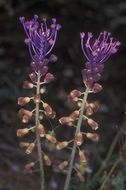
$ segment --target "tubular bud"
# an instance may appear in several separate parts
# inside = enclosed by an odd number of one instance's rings
[[[97,130],[99,126],[97,122],[96,122],[92,119],[87,119],[87,121],[90,126],[93,130]]]
[[[77,119],[79,115],[79,111],[78,110],[74,110],[76,111],[72,112],[70,116],[72,120],[76,120]]]
[[[91,106],[87,105],[89,106],[86,106],[85,112],[86,110],[86,115],[90,116],[91,115],[93,114],[93,110]]]
[[[85,163],[87,162],[86,156],[85,156],[84,152],[80,150],[79,152],[80,162]]]
[[[33,98],[34,103],[40,103],[41,102],[41,98],[40,95],[35,95]]]
[[[99,135],[96,133],[86,133],[86,137],[91,140],[97,142],[99,139]]]
[[[35,143],[30,143],[30,144],[26,150],[26,154],[31,154],[33,150],[35,147]]]
[[[45,136],[47,140],[54,144],[56,143],[56,138],[48,134],[45,135],[47,136]]]
[[[17,135],[18,137],[22,137],[28,133],[29,131],[29,129],[27,128],[23,128],[25,129],[18,129],[17,131]]]
[[[95,93],[96,93],[100,92],[103,88],[100,84],[96,83],[95,83],[92,88],[92,92]]]
[[[45,88],[41,88],[40,91],[41,94],[43,94],[47,93],[47,89]]]
[[[56,112],[54,111],[53,110],[51,114],[46,114],[50,119],[54,119],[56,115]]]
[[[32,112],[28,110],[22,108],[22,109],[19,110],[19,116],[21,116],[21,117],[25,115],[29,117],[30,119],[32,116]]]
[[[23,88],[26,89],[31,89],[35,86],[33,84],[27,81],[24,81]]]
[[[21,148],[25,148],[26,147],[27,148],[28,147],[30,143],[26,142],[20,142],[20,144],[19,144]]]
[[[81,96],[81,92],[75,89],[76,90],[72,90],[70,94],[71,97],[73,98]]]
[[[44,159],[46,165],[49,166],[53,163],[52,162],[47,155],[44,154],[43,160]]]
[[[50,108],[49,104],[45,103],[43,103],[43,107],[45,111],[47,114],[47,115],[50,114],[48,115],[52,114],[52,110],[53,111],[51,107]]]
[[[58,165],[58,167],[60,170],[64,170],[64,168],[68,165],[68,161],[64,161]]]
[[[18,100],[18,104],[22,106],[30,102],[30,98],[28,97],[19,97]]]
[[[34,73],[30,73],[29,76],[32,82],[37,82],[37,77],[36,73],[32,72]]]
[[[69,121],[69,117],[63,116],[65,117],[60,118],[59,121],[62,125],[68,123]]]
[[[45,84],[46,83],[49,83],[55,79],[54,75],[50,73],[47,73],[44,79]]]
[[[78,132],[76,136],[75,137],[76,144],[79,146],[81,146],[83,142],[83,136],[81,132]]]
[[[58,142],[58,144],[56,146],[57,149],[60,150],[68,146],[69,143],[66,141],[62,141],[64,142]]]
[[[45,135],[45,130],[43,125],[41,124],[39,124],[38,129],[38,130],[40,137],[44,137]]]
[[[24,123],[28,123],[29,121],[29,117],[26,115],[24,115],[22,119],[23,124]]]
[[[33,162],[31,162],[25,165],[25,167],[26,170],[30,170],[33,166],[34,168],[35,163]]]

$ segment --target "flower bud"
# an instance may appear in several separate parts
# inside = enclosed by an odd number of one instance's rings
[[[18,104],[22,106],[30,102],[30,98],[28,97],[19,97],[18,100]]]
[[[99,104],[96,100],[94,103],[90,103],[89,106],[93,109],[94,113],[95,111],[96,113],[99,108]]]
[[[34,73],[30,73],[29,76],[32,82],[37,82],[37,77],[36,73],[32,72]]]
[[[49,73],[47,73],[44,79],[45,84],[46,83],[49,83],[55,79],[53,74]]]
[[[97,142],[99,139],[99,135],[96,133],[86,133],[86,137],[91,140],[95,142]]]
[[[41,102],[41,98],[40,95],[35,95],[33,98],[34,103],[40,103]]]
[[[25,124],[29,122],[29,117],[26,115],[25,114],[22,118],[22,122]]]
[[[74,110],[76,111],[72,112],[70,116],[72,120],[76,120],[77,119],[79,115],[79,111],[78,110]]]
[[[35,163],[33,162],[31,162],[25,165],[25,167],[26,170],[30,170],[33,166],[34,168]]]
[[[79,152],[80,162],[85,163],[87,162],[86,156],[85,156],[84,152],[80,150]]]
[[[100,84],[96,83],[95,83],[92,88],[92,92],[95,93],[96,93],[100,92],[103,88]]]
[[[55,144],[56,142],[56,138],[48,134],[46,134],[46,139],[52,143]]]
[[[65,117],[60,118],[59,121],[62,125],[67,124],[69,121],[69,117],[63,116]]]
[[[24,81],[23,88],[26,89],[31,89],[35,86],[33,84],[27,81]]]
[[[54,111],[53,110],[51,114],[47,114],[47,115],[50,119],[54,119],[56,115],[56,112]]]
[[[96,122],[92,119],[88,119],[87,121],[90,126],[93,130],[97,130],[98,128],[99,127],[97,122]]]
[[[27,128],[23,128],[25,129],[18,129],[17,131],[17,135],[18,137],[22,137],[28,133],[29,131],[29,129]]]
[[[71,97],[76,98],[74,97],[79,97],[81,94],[81,92],[75,89],[76,90],[72,90],[70,94]]]
[[[33,150],[35,147],[35,143],[30,143],[30,144],[26,150],[26,154],[31,154]]]
[[[53,163],[52,162],[47,155],[44,154],[43,160],[44,159],[46,165],[49,166]]]
[[[40,137],[44,137],[45,135],[45,130],[43,125],[41,124],[39,124],[38,129],[38,130]]]
[[[68,161],[64,161],[58,165],[58,167],[60,170],[64,170],[64,168],[68,165]]]
[[[48,105],[50,104],[44,103],[43,102],[43,107],[45,111],[47,114],[47,115],[50,114],[48,115],[52,114],[52,110],[51,106]]]
[[[93,110],[91,106],[87,105],[89,106],[86,106],[85,112],[86,110],[86,115],[90,116],[91,115],[93,114]]]
[[[47,89],[43,87],[43,88],[40,89],[40,93],[43,94],[47,93]]]
[[[30,119],[32,116],[32,112],[28,110],[22,108],[22,109],[19,110],[19,116],[21,117],[25,115],[29,117]]]
[[[81,146],[83,142],[83,136],[81,132],[78,132],[75,137],[76,144],[79,146]]]
[[[57,149],[60,150],[68,146],[69,143],[66,141],[62,141],[64,142],[58,142],[58,144],[56,146]]]
[[[26,149],[29,145],[29,143],[27,142],[20,142],[19,146],[22,148],[25,148],[26,146]]]

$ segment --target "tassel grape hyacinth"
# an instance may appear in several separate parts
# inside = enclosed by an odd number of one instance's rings
[[[23,108],[19,110],[19,114],[24,124],[28,124],[32,118],[33,120],[33,126],[23,128],[17,130],[17,136],[22,137],[30,133],[36,133],[34,140],[31,142],[20,142],[20,146],[25,149],[26,154],[30,155],[37,146],[38,154],[38,159],[29,163],[25,167],[26,171],[30,172],[33,169],[39,161],[39,167],[41,175],[41,190],[45,190],[44,169],[44,164],[50,166],[52,162],[51,160],[42,147],[41,139],[46,141],[44,143],[51,143],[56,144],[56,139],[54,135],[54,131],[47,131],[43,123],[43,119],[53,119],[56,114],[51,107],[41,96],[46,93],[45,89],[45,85],[49,83],[54,80],[54,76],[50,73],[48,73],[48,66],[49,62],[54,62],[58,59],[54,54],[50,55],[51,52],[55,44],[58,30],[60,29],[60,25],[56,23],[56,19],[53,18],[50,28],[48,28],[46,22],[45,17],[40,24],[38,21],[38,17],[36,14],[33,19],[27,22],[24,17],[21,17],[20,20],[24,28],[27,37],[25,40],[26,45],[28,46],[30,55],[32,60],[31,65],[32,71],[29,75],[30,81],[25,81],[23,87],[23,88],[27,89],[31,89],[35,88],[37,90],[32,97],[21,97],[17,100],[19,105],[23,106],[31,102],[34,104],[34,110],[30,111]]]
[[[88,32],[88,34],[83,33],[80,33],[81,43],[82,50],[88,62],[86,64],[86,68],[82,71],[83,83],[84,83],[86,88],[84,92],[81,92],[76,89],[72,91],[68,97],[69,102],[73,102],[77,105],[77,109],[69,116],[67,116],[60,118],[59,122],[63,125],[63,124],[67,125],[71,127],[75,127],[75,131],[73,139],[69,140],[69,142],[64,141],[59,143],[59,146],[57,146],[57,149],[62,149],[66,147],[73,142],[71,155],[67,164],[68,169],[64,187],[64,190],[68,190],[69,188],[70,181],[73,168],[76,171],[77,175],[80,179],[82,181],[84,180],[82,167],[83,168],[85,168],[87,161],[86,157],[85,150],[83,150],[83,144],[86,138],[92,141],[96,142],[99,140],[99,136],[95,131],[99,128],[99,124],[91,118],[92,114],[97,111],[98,107],[99,106],[95,103],[88,103],[88,95],[91,93],[97,93],[101,91],[103,87],[97,82],[101,79],[101,75],[103,71],[104,67],[103,63],[107,60],[110,56],[118,51],[118,47],[120,44],[120,42],[116,41],[112,38],[110,33],[109,33],[105,31],[100,33],[99,37],[93,41],[93,37],[92,33]],[[89,132],[85,132],[84,130],[83,121],[90,127]],[[75,160],[76,152],[77,154],[78,152],[76,162]]]

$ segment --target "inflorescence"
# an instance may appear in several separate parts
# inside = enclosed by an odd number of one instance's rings
[[[53,162],[51,160],[43,150],[41,145],[41,148],[36,143],[40,144],[39,140],[44,139],[48,142],[55,144],[57,150],[61,151],[61,150],[70,146],[72,150],[72,154],[69,158],[58,165],[58,168],[62,171],[67,171],[67,176],[65,184],[64,190],[68,189],[72,171],[73,168],[77,173],[77,175],[82,182],[84,180],[82,167],[85,167],[87,163],[86,152],[83,148],[84,143],[86,138],[96,143],[99,139],[99,135],[95,131],[99,128],[99,124],[90,117],[97,111],[99,106],[97,102],[93,103],[88,103],[88,95],[92,93],[99,93],[103,88],[98,82],[101,78],[102,73],[104,68],[104,62],[107,61],[110,56],[118,51],[118,47],[120,44],[120,42],[116,41],[112,38],[110,33],[105,31],[100,33],[100,35],[94,41],[92,33],[88,32],[87,34],[83,33],[84,32],[80,33],[81,43],[82,50],[88,62],[86,64],[86,68],[82,70],[83,82],[85,85],[85,90],[82,92],[77,89],[71,91],[68,97],[68,102],[76,103],[76,109],[68,116],[64,116],[59,119],[59,123],[62,125],[66,125],[75,129],[73,138],[68,141],[59,142],[56,138],[53,129],[51,132],[47,130],[43,123],[42,124],[44,118],[49,118],[53,119],[56,114],[48,103],[44,101],[41,95],[46,93],[44,86],[45,85],[54,80],[54,76],[50,73],[48,73],[48,63],[57,61],[57,57],[51,53],[56,41],[57,33],[61,26],[56,23],[56,19],[53,18],[50,28],[48,28],[46,22],[45,17],[40,24],[38,21],[38,17],[36,14],[33,19],[27,22],[24,17],[21,17],[20,20],[24,28],[27,37],[25,40],[26,45],[28,46],[30,55],[32,60],[31,66],[32,68],[32,72],[29,76],[31,81],[25,81],[23,87],[26,89],[31,89],[36,88],[36,93],[31,97],[20,97],[18,100],[18,104],[22,106],[27,104],[32,101],[35,105],[35,108],[31,111],[22,108],[19,112],[20,117],[22,118],[22,123],[27,124],[34,117],[35,123],[33,126],[22,128],[24,129],[18,129],[17,136],[22,137],[30,132],[37,132],[36,137],[33,142],[21,142],[20,146],[26,149],[26,154],[31,154],[35,147],[38,146],[38,156],[41,151],[40,165],[41,167],[41,161],[44,160],[46,165],[50,166]],[[38,161],[33,161],[26,165],[26,170],[31,170],[32,166],[33,168]],[[83,127],[87,124],[90,128],[85,131]],[[75,162],[76,153],[79,153]],[[43,86],[41,89],[41,85]]]

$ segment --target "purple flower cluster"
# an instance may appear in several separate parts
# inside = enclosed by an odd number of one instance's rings
[[[47,57],[51,52],[55,44],[57,35],[57,31],[59,30],[61,26],[60,25],[56,23],[56,19],[53,18],[52,21],[50,28],[47,28],[46,19],[44,18],[40,24],[38,21],[38,17],[36,14],[33,19],[29,21],[26,21],[24,17],[20,17],[20,20],[24,28],[27,37],[25,40],[25,42],[28,46],[31,58],[32,58],[32,63],[31,65],[34,71],[38,72],[39,69],[43,75],[47,69],[49,61],[55,62],[57,59],[55,55],[51,55],[48,59]]]
[[[105,31],[103,32],[101,32],[97,39],[96,38],[94,42],[92,38],[93,37],[92,33],[88,32],[87,36],[84,32],[80,33],[81,40],[81,44],[82,50],[88,62],[86,65],[86,70],[85,68],[82,72],[83,78],[85,84],[91,86],[97,81],[100,80],[101,76],[101,72],[103,71],[104,66],[103,64],[110,56],[118,51],[118,48],[117,48],[120,44],[120,42],[118,41],[113,40],[110,33]]]

